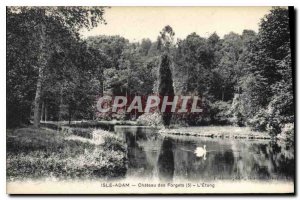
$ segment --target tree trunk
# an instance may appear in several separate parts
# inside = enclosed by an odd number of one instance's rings
[[[37,82],[37,86],[35,98],[34,103],[34,127],[39,127],[40,123],[40,117],[41,119],[40,114],[41,116],[40,107],[41,91],[42,81],[42,74],[41,76],[42,72],[41,72],[42,70],[40,67],[39,72],[39,76]]]
[[[224,92],[225,88],[226,87],[222,86],[222,101],[224,101],[224,94],[225,90]]]
[[[47,121],[47,113],[48,115],[47,110],[47,104],[45,102],[45,118],[44,119],[46,123]]]
[[[42,102],[41,115],[41,119],[40,117],[41,121],[43,121],[44,115],[44,101]]]
[[[46,59],[47,54],[46,47],[46,36],[45,31],[46,27],[45,24],[41,23],[40,22],[39,31],[40,31],[39,36],[41,37],[36,39],[40,39],[40,43],[39,48],[40,54],[38,58],[39,70],[38,78],[37,82],[37,86],[36,91],[34,103],[34,127],[39,127],[40,123],[40,119],[41,111],[40,113],[41,96],[43,77],[44,67],[45,69],[47,62],[47,57]]]
[[[59,113],[59,121],[62,121],[62,117],[63,107],[63,86],[61,86],[60,93],[60,98]]]

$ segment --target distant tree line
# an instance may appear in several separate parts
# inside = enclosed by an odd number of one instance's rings
[[[40,23],[40,9],[31,9],[20,12],[13,12],[9,7],[7,11],[7,126],[15,126],[27,122],[34,117],[34,111],[37,105],[41,113],[38,119],[47,120],[116,119],[137,119],[142,113],[131,114],[125,113],[111,113],[103,115],[97,115],[95,105],[96,97],[105,93],[115,95],[147,95],[155,93],[162,93],[168,87],[161,87],[160,77],[167,77],[164,73],[170,69],[173,92],[177,95],[197,95],[205,98],[203,114],[196,116],[173,116],[172,121],[189,125],[228,124],[233,124],[241,126],[249,126],[256,130],[267,131],[275,135],[281,132],[285,126],[294,122],[293,80],[292,73],[289,14],[286,8],[274,7],[260,22],[258,34],[251,30],[244,30],[241,35],[233,32],[225,35],[222,39],[215,33],[206,38],[202,37],[195,33],[191,33],[185,38],[174,41],[175,30],[168,25],[159,33],[156,42],[146,38],[138,42],[132,42],[120,36],[95,36],[84,39],[79,38],[78,30],[82,27],[92,27],[99,23],[104,23],[103,15],[104,9],[99,7],[97,11],[87,10],[95,14],[95,18],[84,14],[85,10],[67,11],[74,14],[74,19],[59,9],[56,15],[44,15],[48,25],[44,28],[46,39],[42,39],[43,33]],[[38,81],[42,82],[40,90],[40,101],[36,101]],[[89,24],[88,16],[96,22]],[[163,70],[162,65],[169,65]],[[42,80],[40,80],[42,65]],[[75,21],[83,18],[87,20]],[[45,40],[45,44],[40,43]]]

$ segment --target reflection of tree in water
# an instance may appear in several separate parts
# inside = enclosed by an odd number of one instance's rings
[[[294,151],[283,143],[281,146],[276,143],[271,142],[269,143],[243,143],[236,145],[236,148],[241,149],[239,156],[235,156],[237,165],[237,173],[238,177],[245,178],[250,178],[261,179],[266,180],[272,178],[281,178],[279,179],[293,178],[294,174]]]
[[[162,140],[158,138],[158,134],[153,131],[149,130],[141,129],[139,126],[137,129],[124,132],[126,139],[128,150],[127,154],[129,159],[129,163],[128,164],[129,168],[128,175],[137,176],[148,176],[146,177],[156,176],[157,166],[158,152],[162,142]]]
[[[227,149],[224,151],[212,152],[208,152],[207,159],[204,163],[202,160],[202,166],[198,166],[197,169],[199,171],[203,171],[202,173],[202,177],[209,180],[210,179],[215,178],[220,179],[218,178],[225,179],[231,179],[234,172],[234,165],[235,161],[232,149]]]
[[[294,168],[295,168],[294,161],[294,145],[292,144],[287,143],[283,142],[278,142],[273,144],[269,146],[271,146],[272,157],[271,157],[273,165],[274,165],[274,172],[283,177],[280,178],[293,178],[295,173]]]
[[[235,161],[234,156],[232,149],[228,149],[227,151],[221,152],[216,153],[212,160],[211,161],[210,168],[211,168],[213,172],[217,172],[218,173],[220,177],[227,179],[231,178],[233,173],[234,173],[234,165]]]
[[[141,134],[129,132],[125,132],[126,137],[127,147],[128,164],[129,170],[130,168],[129,174],[133,175],[137,175],[141,174],[142,175],[150,175],[153,170],[154,166],[147,162],[146,156],[146,152],[144,151],[143,147],[139,146],[137,140],[148,140]]]
[[[173,148],[173,144],[171,139],[165,138],[163,141],[162,145],[158,159],[158,170],[159,178],[163,180],[171,180],[173,179],[174,171],[174,161]]]
[[[129,168],[143,168],[147,167],[147,164],[145,159],[142,159],[145,157],[145,153],[142,148],[138,146],[135,135],[129,132],[124,134],[126,134],[126,140],[127,144],[128,154],[129,164],[128,162]]]
[[[258,179],[266,179],[270,178],[270,175],[273,167],[272,166],[270,162],[269,155],[269,151],[268,144],[266,143],[260,144],[262,143],[249,143],[245,142],[247,143],[237,143],[233,144],[234,148],[239,149],[238,156],[236,154],[236,161],[237,171],[236,175],[238,178],[245,179],[253,178]]]
[[[281,145],[264,141],[253,141],[249,142],[241,141],[208,141],[204,142],[200,140],[198,143],[191,144],[190,142],[185,142],[178,140],[174,140],[173,146],[174,152],[175,174],[175,178],[181,177],[190,180],[212,180],[213,178],[220,179],[254,179],[267,180],[271,178],[288,179],[292,178],[294,173],[294,153],[292,147],[283,143]],[[207,144],[207,159],[199,158],[194,154],[192,149]]]
[[[183,141],[176,140],[174,151],[175,159],[175,174],[176,178],[178,177],[190,180],[212,180],[216,178],[230,179],[232,174],[234,173],[234,156],[230,145],[226,144],[220,145],[217,141],[201,142],[195,144],[188,141],[183,142]],[[207,146],[206,160],[203,159],[203,157],[197,157],[194,151],[197,147],[201,147],[205,145]]]
[[[149,132],[145,134],[144,130],[137,130],[134,132],[129,132],[125,135],[128,147],[129,169],[129,175],[135,175],[141,177],[159,177],[164,180],[180,179],[183,178],[189,180],[212,180],[213,178],[220,179],[247,179],[251,178],[265,180],[272,178],[286,179],[290,179],[294,177],[294,146],[284,143],[273,143],[266,141],[208,140],[204,141],[200,139],[197,140],[188,138],[164,137],[160,136],[153,132]],[[206,144],[207,148],[206,161],[202,158],[197,157],[194,152],[197,147],[201,147]]]

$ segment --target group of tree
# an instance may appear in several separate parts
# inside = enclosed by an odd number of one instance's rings
[[[95,109],[95,103],[97,96],[107,93],[113,95],[147,95],[155,93],[162,95],[197,95],[204,99],[204,111],[201,115],[193,116],[188,113],[183,116],[173,116],[172,120],[190,125],[217,124],[235,124],[241,126],[250,126],[254,129],[263,131],[267,130],[273,134],[279,134],[285,126],[294,122],[293,78],[292,71],[289,13],[286,8],[275,7],[266,15],[261,20],[258,33],[251,30],[244,30],[241,35],[233,32],[227,34],[221,39],[215,32],[206,38],[194,33],[189,34],[186,38],[174,41],[175,31],[169,26],[164,27],[158,35],[157,40],[144,39],[139,42],[132,42],[120,36],[95,36],[84,39],[79,38],[78,30],[83,27],[90,28],[100,23],[105,23],[103,18],[104,8],[62,8],[54,9],[45,8],[7,9],[7,121],[13,125],[26,122],[31,118],[46,120],[68,120],[105,118],[130,119],[137,118],[144,113],[127,113],[98,115]],[[170,116],[164,115],[165,120],[170,121]]]
[[[105,23],[103,18],[104,8],[100,7],[7,7],[6,13],[7,19],[7,72],[6,76],[7,84],[7,126],[14,126],[29,123],[30,118],[38,128],[41,119],[54,120],[72,119],[74,117],[91,117],[90,111],[93,105],[91,98],[94,100],[101,85],[100,81],[102,75],[101,71],[107,60],[106,56],[100,52],[89,47],[79,36],[79,30],[83,28],[91,28],[100,23]]]

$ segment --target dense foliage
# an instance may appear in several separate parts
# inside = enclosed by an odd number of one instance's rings
[[[7,126],[15,126],[21,123],[28,123],[30,116],[34,115],[34,125],[38,126],[41,118],[52,120],[70,119],[77,115],[82,118],[91,118],[91,107],[96,96],[100,86],[99,80],[101,65],[105,64],[105,57],[99,52],[94,50],[86,45],[86,43],[79,38],[78,31],[81,28],[91,28],[104,21],[102,17],[105,10],[101,7],[8,7],[6,12],[7,16],[7,121]]]
[[[98,95],[108,94],[117,95],[148,95],[154,93],[182,95],[196,95],[204,99],[203,104],[204,112],[200,115],[173,116],[173,122],[191,125],[214,124],[234,124],[240,126],[249,126],[256,130],[268,131],[275,136],[283,131],[290,133],[294,122],[294,110],[292,64],[291,59],[289,13],[287,9],[275,7],[261,20],[258,33],[251,30],[244,30],[241,35],[233,32],[227,34],[221,39],[215,32],[206,39],[194,33],[189,34],[186,38],[174,41],[174,33],[172,27],[167,26],[162,29],[156,41],[145,39],[139,42],[131,42],[120,36],[94,36],[83,40],[78,37],[78,27],[87,25],[85,21],[68,24],[63,11],[59,10],[54,12],[61,14],[48,17],[50,26],[46,26],[47,34],[47,45],[46,66],[43,72],[40,107],[43,120],[58,120],[105,119],[136,119],[143,114],[136,111],[132,113],[120,113],[97,116],[95,110],[95,102]],[[13,126],[28,122],[33,113],[40,67],[40,43],[35,39],[40,36],[34,30],[34,24],[37,19],[34,11],[14,12],[8,8],[7,13],[7,119],[8,125]],[[97,13],[98,18],[90,27],[94,26],[98,22],[103,22],[104,9],[99,9]],[[160,82],[163,76],[164,83]],[[80,9],[78,13],[84,12]]]

